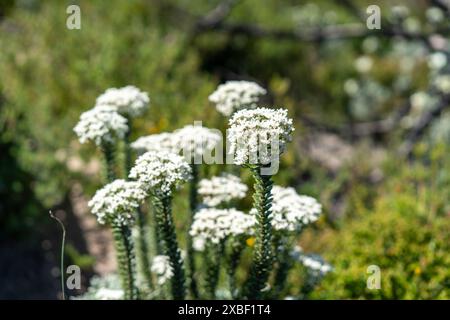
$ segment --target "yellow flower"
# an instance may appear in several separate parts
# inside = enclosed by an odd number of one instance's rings
[[[423,272],[422,271],[420,267],[416,267],[414,270],[415,275],[419,275]]]
[[[254,246],[255,242],[255,237],[251,237],[247,239],[246,242],[247,246],[252,247]]]

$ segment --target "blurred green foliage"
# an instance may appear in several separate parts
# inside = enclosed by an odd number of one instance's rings
[[[216,33],[191,36],[190,29],[198,16],[212,9],[219,1],[156,0],[102,1],[15,0],[0,3],[0,217],[1,237],[29,236],[28,231],[41,226],[47,221],[47,209],[62,204],[73,184],[81,181],[88,197],[100,184],[99,171],[91,168],[99,156],[92,145],[80,146],[72,130],[82,112],[92,107],[97,96],[108,88],[132,84],[150,93],[151,109],[136,122],[133,137],[174,129],[201,119],[205,126],[225,128],[225,121],[208,102],[207,98],[220,81],[242,77],[256,80],[270,90],[266,104],[287,107],[296,121],[296,136],[308,135],[298,118],[308,115],[334,125],[354,120],[350,99],[343,89],[345,80],[358,76],[354,66],[355,59],[366,52],[367,43],[360,40],[327,43],[320,45],[272,39],[255,39]],[[446,144],[431,149],[427,143],[418,146],[416,162],[404,163],[391,156],[386,163],[381,184],[367,183],[370,149],[354,163],[332,174],[305,155],[299,155],[297,139],[283,159],[282,169],[275,180],[280,185],[293,185],[303,192],[321,199],[328,215],[343,194],[347,199],[343,218],[326,217],[302,239],[304,247],[323,254],[335,267],[335,271],[312,296],[318,298],[449,298],[449,209],[450,188],[449,150]],[[299,21],[329,19],[334,23],[349,22],[349,16],[332,1],[316,1],[321,11],[304,11],[305,5],[296,1],[246,0],[240,2],[229,17],[229,21],[261,24],[269,28],[297,28]],[[378,51],[373,52],[377,65],[372,77],[385,88],[393,88],[398,81],[399,65],[389,54],[393,45],[384,40],[378,43]],[[366,290],[366,268],[372,264],[380,265],[382,273],[382,290]],[[82,30],[67,30],[66,25],[66,6],[80,4],[82,17]],[[402,90],[408,94],[426,86],[423,60],[413,72],[411,84]],[[376,118],[399,105],[399,99],[393,95],[377,112]],[[187,212],[187,203],[183,194],[175,199],[175,212]],[[72,259],[90,265],[88,258],[71,250]],[[396,152],[397,135],[391,135],[384,142]],[[181,214],[176,224],[183,226],[185,218]],[[250,206],[250,197],[244,201],[245,208]],[[243,180],[250,181],[247,173],[243,172]],[[217,168],[211,167],[206,174],[214,173]],[[415,10],[420,12],[422,3]]]
[[[313,298],[340,299],[450,299],[450,293],[450,218],[450,162],[446,145],[441,145],[428,151],[422,156],[422,163],[416,163],[410,167],[402,165],[398,160],[393,160],[386,165],[385,172],[388,177],[386,182],[374,189],[373,210],[360,206],[356,216],[342,222],[339,230],[325,230],[316,234],[307,236],[307,242],[316,250],[323,253],[334,266],[334,271],[314,294]],[[371,265],[376,265],[380,268],[381,286],[379,290],[367,288],[366,281],[370,275],[366,269]]]

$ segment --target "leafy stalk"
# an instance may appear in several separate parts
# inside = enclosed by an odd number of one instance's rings
[[[116,177],[115,170],[115,154],[114,145],[106,142],[107,143],[103,143],[101,148],[103,152],[105,165],[104,166],[104,177],[105,179],[108,183],[114,181]]]
[[[130,145],[131,130],[132,126],[131,119],[130,117],[127,117],[128,125],[129,129],[125,134],[123,141],[124,141],[124,173],[125,177],[127,177],[131,169],[132,165],[132,153]]]
[[[114,240],[115,244],[118,263],[119,274],[121,282],[122,287],[124,291],[124,298],[127,300],[134,299],[138,299],[138,291],[135,284],[135,259],[131,234],[129,227],[125,226],[112,222],[111,225]]]
[[[189,287],[193,298],[196,299],[199,297],[198,289],[195,275],[196,271],[195,260],[195,253],[193,249],[193,242],[192,238],[189,233],[189,227],[187,233],[187,253],[189,276]],[[188,224],[189,226],[192,225],[194,215],[197,209],[198,201],[198,195],[197,191],[199,176],[199,166],[195,164],[191,164],[192,172],[192,179],[190,182],[190,209],[191,213],[190,220]]]
[[[276,239],[278,240],[274,241],[276,253],[276,258],[277,262],[275,271],[274,282],[274,294],[273,292],[275,298],[279,298],[283,291],[286,285],[286,281],[290,270],[293,264],[292,259],[290,255],[291,247],[287,242],[280,239]]]
[[[235,298],[237,293],[236,280],[236,271],[239,264],[242,253],[245,247],[244,243],[241,241],[233,241],[231,244],[230,253],[228,257],[227,266],[227,271],[229,284],[229,288],[231,293],[232,298]]]
[[[215,291],[218,283],[220,272],[220,266],[221,258],[223,254],[224,248],[223,244],[216,245],[211,245],[207,246],[206,263],[206,291],[208,299],[215,299]]]
[[[152,277],[150,270],[149,252],[148,248],[147,235],[145,216],[141,208],[138,207],[136,217],[137,215],[136,223],[137,221],[138,234],[137,239],[138,243],[137,250],[137,255],[139,267],[141,273],[147,285],[150,290],[153,286],[153,282]]]
[[[249,277],[246,284],[245,291],[245,295],[250,299],[261,299],[262,295],[262,290],[265,289],[272,267],[272,258],[271,241],[272,235],[271,216],[272,198],[271,191],[273,183],[270,175],[261,175],[261,166],[252,166],[251,168],[254,179],[254,186],[255,192],[253,196],[254,202],[254,207],[257,211],[256,216],[257,223],[256,228],[256,240],[252,263]]]
[[[181,252],[179,248],[176,236],[175,226],[173,220],[171,208],[171,203],[172,197],[169,195],[157,195],[153,197],[153,201],[155,209],[155,216],[159,234],[163,242],[163,253],[169,257],[171,267],[173,271],[173,275],[171,279],[171,290],[173,299],[177,300],[181,300],[185,298],[186,290],[185,282],[186,282],[182,258],[181,257]]]

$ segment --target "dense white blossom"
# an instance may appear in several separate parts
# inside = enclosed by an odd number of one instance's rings
[[[150,100],[147,93],[140,91],[137,87],[129,85],[121,88],[110,88],[106,90],[103,94],[98,97],[96,101],[96,105],[105,105],[113,107],[117,110],[117,112],[123,115],[133,117],[143,114],[148,107]]]
[[[126,181],[121,179],[117,179],[97,191],[92,199],[88,204],[91,209],[92,213],[96,215],[100,224],[104,224],[113,221],[122,225],[126,225],[133,221],[134,214],[140,203],[145,199],[147,195],[138,182]]]
[[[206,243],[218,244],[229,236],[247,235],[252,234],[256,220],[254,216],[242,212],[235,209],[226,209],[204,208],[195,213],[193,222],[189,233],[193,237],[194,243],[194,248],[199,251],[203,250]]]
[[[216,104],[216,109],[225,116],[230,116],[236,111],[242,109],[249,109],[256,108],[261,96],[266,94],[266,90],[254,82],[244,81],[229,81],[224,84],[220,84],[216,90],[208,97],[210,101]]]
[[[216,176],[209,179],[203,179],[199,182],[198,193],[202,198],[202,202],[208,206],[213,207],[225,203],[229,202],[232,200],[245,198],[248,188],[245,184],[241,182],[240,178],[231,174],[225,173],[220,176]]]
[[[124,291],[121,289],[114,289],[104,288],[100,288],[95,294],[95,298],[99,300],[122,300],[124,296]]]
[[[304,195],[299,195],[293,188],[289,187],[286,188],[278,186],[273,186],[272,191],[273,200],[272,203],[272,225],[275,230],[295,231],[300,229],[304,226],[317,220],[321,213],[322,208],[315,198]],[[253,208],[250,213],[254,214],[257,212]]]
[[[287,142],[292,140],[291,134],[294,130],[292,123],[292,119],[288,118],[287,109],[278,109],[258,108],[251,110],[243,110],[236,112],[229,122],[230,127],[227,132],[228,134],[227,138],[229,141],[229,153],[234,156],[234,163],[240,165],[249,163],[254,164],[267,164],[271,162],[273,158],[284,152]]]
[[[81,114],[79,122],[74,128],[74,130],[78,137],[80,142],[84,143],[88,141],[92,141],[99,146],[105,143],[113,143],[117,137],[122,139],[128,130],[127,119],[116,112],[114,108],[107,106],[98,106]]]
[[[170,264],[170,260],[168,256],[164,255],[158,255],[153,258],[151,269],[151,270],[157,277],[158,285],[162,285],[172,278],[173,274],[173,270],[171,265]]]
[[[192,158],[201,160],[203,155],[206,155],[207,152],[211,153],[222,141],[222,135],[219,130],[211,129],[205,127],[194,125],[188,125],[173,132],[173,147],[178,153],[182,151],[186,158],[192,159]]]
[[[174,148],[174,141],[172,133],[162,133],[158,134],[154,134],[138,138],[136,141],[131,144],[131,147],[137,151],[140,154],[150,151],[158,152],[162,150],[171,152]]]
[[[183,182],[188,181],[191,177],[191,168],[184,158],[178,155],[164,151],[158,152],[147,152],[140,156],[136,161],[135,166],[131,169],[129,177],[138,180],[146,190],[159,194],[170,194],[173,189]]]

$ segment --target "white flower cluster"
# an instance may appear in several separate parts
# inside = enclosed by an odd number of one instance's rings
[[[210,101],[216,104],[216,110],[226,116],[230,116],[236,111],[242,109],[251,109],[256,108],[261,96],[267,94],[266,90],[254,82],[244,81],[229,81],[224,84],[219,85],[217,89],[208,97]]]
[[[162,150],[165,151],[172,152],[174,143],[173,134],[164,132],[164,133],[150,135],[138,138],[135,142],[131,143],[131,147],[135,150],[140,154],[142,154],[149,151],[158,152]]]
[[[304,255],[300,255],[299,260],[311,273],[316,275],[319,276],[323,276],[328,273],[333,269],[331,265],[325,262],[321,256],[314,254],[302,254]]]
[[[294,130],[292,123],[292,119],[288,118],[287,109],[278,109],[259,108],[251,110],[243,110],[236,112],[229,122],[228,138],[230,145],[230,154],[234,155],[234,164],[241,165],[248,163],[255,164],[267,164],[271,162],[274,156],[278,157],[285,149],[287,142],[291,141],[291,135]]]
[[[110,106],[116,109],[117,112],[121,114],[126,116],[135,117],[143,114],[148,107],[150,100],[147,93],[141,91],[134,86],[129,85],[121,88],[111,88],[107,89],[104,93],[97,98],[96,103],[97,106],[104,105]]]
[[[245,184],[241,182],[240,178],[231,174],[224,173],[220,176],[216,176],[209,179],[202,179],[199,183],[198,194],[202,197],[203,203],[210,207],[213,207],[225,203],[229,202],[234,199],[241,199],[245,197],[247,192],[248,188]]]
[[[191,179],[191,168],[184,158],[178,155],[164,151],[158,152],[147,152],[140,156],[136,161],[135,166],[131,169],[129,177],[138,180],[145,189],[158,194],[171,194],[172,190],[182,183]]]
[[[216,148],[222,141],[222,136],[219,130],[214,129],[210,129],[205,127],[193,125],[188,125],[180,129],[175,130],[173,134],[173,147],[177,152],[182,151],[185,156],[189,156],[189,158],[201,159],[201,158],[206,152],[210,152]]]
[[[117,113],[113,107],[105,106],[97,106],[92,109],[81,114],[78,124],[74,128],[74,132],[78,135],[80,143],[84,143],[88,141],[93,141],[98,147],[104,143],[113,143],[117,137],[122,139],[128,130],[127,119]]]
[[[253,233],[253,229],[256,222],[254,216],[244,213],[235,209],[227,209],[203,208],[194,214],[194,220],[191,227],[190,232],[194,242],[194,248],[198,251],[203,251],[206,243],[210,242],[214,244],[218,244],[225,239],[230,236],[249,235]]]
[[[434,84],[438,90],[445,94],[450,94],[450,75],[446,75],[448,74],[444,75],[437,76],[434,82]]]
[[[113,221],[122,225],[127,225],[133,221],[134,212],[139,205],[147,196],[146,192],[143,190],[138,182],[126,181],[121,179],[117,179],[97,191],[94,196],[88,204],[92,211],[92,213],[96,215],[99,223],[104,224]]]
[[[124,296],[124,291],[121,289],[114,289],[104,288],[100,288],[95,294],[95,298],[99,300],[122,300]]]
[[[157,280],[159,285],[162,285],[172,278],[173,274],[173,270],[170,264],[170,260],[168,256],[164,255],[158,255],[153,258],[151,269],[151,271],[157,276]]]
[[[290,187],[285,188],[278,186],[273,186],[272,191],[273,200],[272,205],[272,225],[275,230],[279,230],[292,231],[299,230],[304,226],[317,220],[321,213],[322,208],[320,204],[317,200],[311,197],[303,195],[298,195],[294,189]],[[256,209],[252,209],[250,213],[254,214],[256,213]]]

